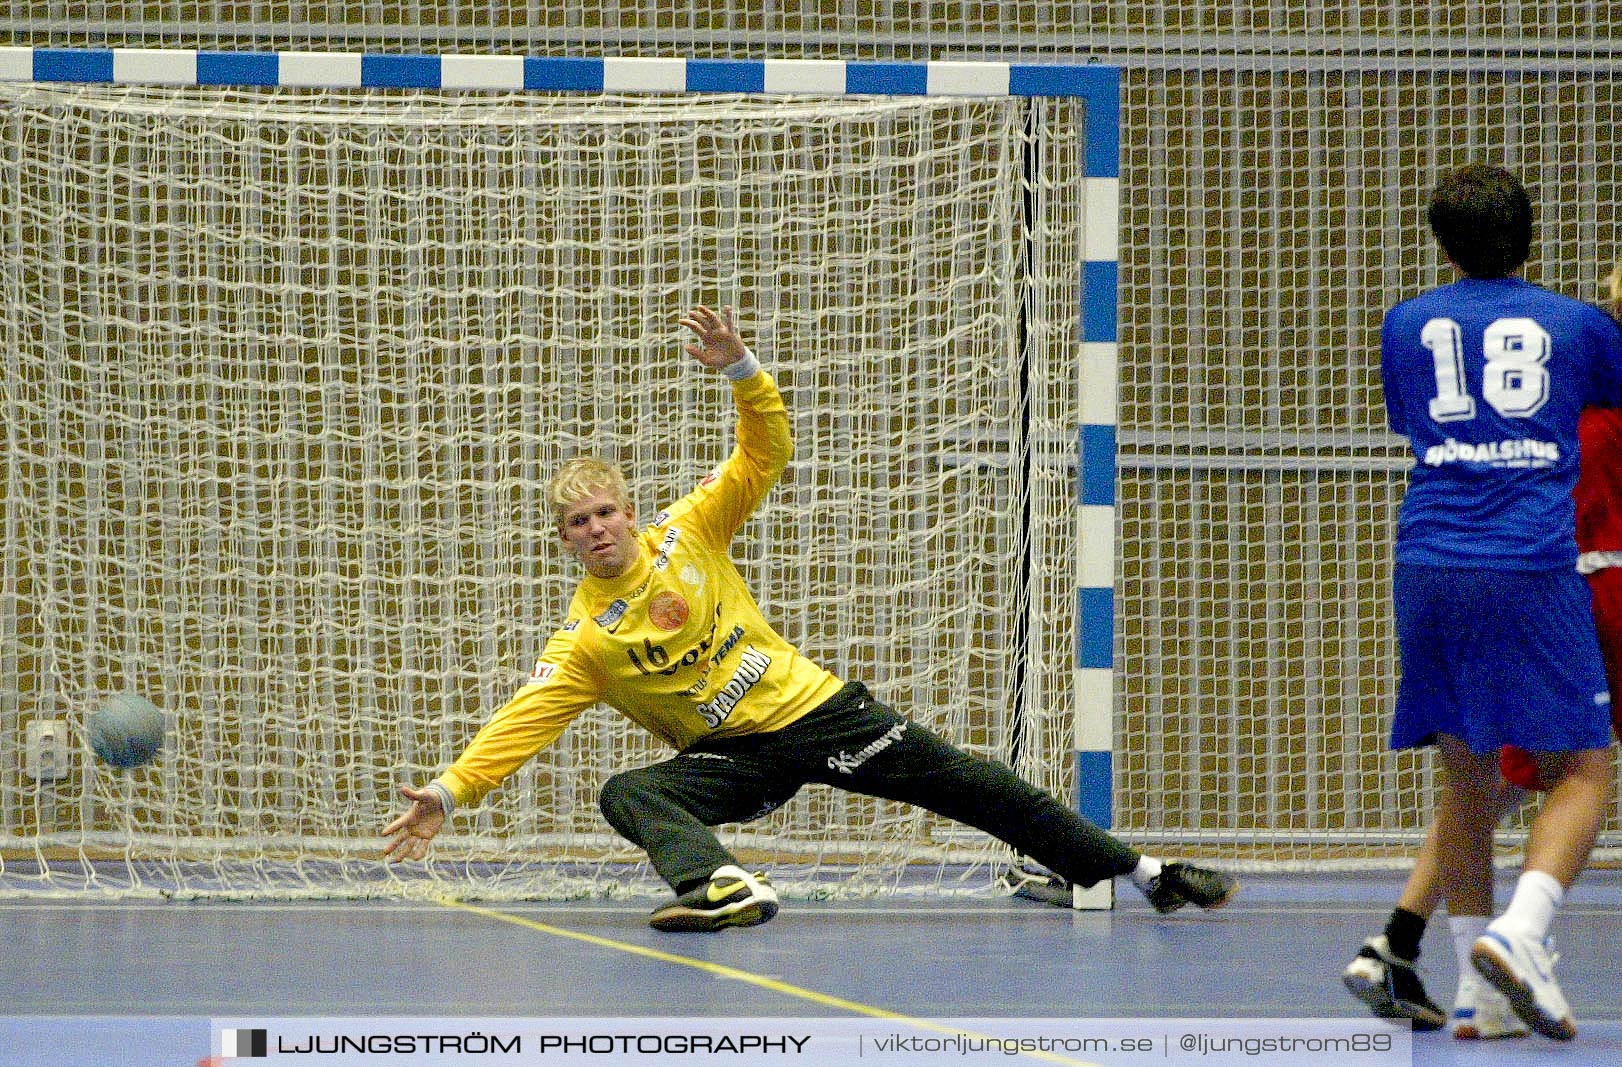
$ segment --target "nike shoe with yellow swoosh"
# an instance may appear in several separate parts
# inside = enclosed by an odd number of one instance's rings
[[[676,900],[655,910],[648,921],[653,928],[668,932],[708,932],[730,927],[746,927],[768,922],[778,911],[778,897],[763,872],[751,874],[734,865],[725,865],[714,871],[708,882],[678,896]]]

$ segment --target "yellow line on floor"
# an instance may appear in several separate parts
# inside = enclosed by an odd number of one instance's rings
[[[911,1027],[940,1034],[986,1040],[987,1036],[827,994],[733,967],[554,926],[523,917],[445,897],[437,897],[437,902],[444,906],[472,913],[546,934],[663,962],[693,968],[720,977],[743,982],[781,994],[853,1014],[891,1021]],[[1093,1063],[1041,1051],[1021,1051],[1022,1056],[1070,1067],[1101,1067]]]

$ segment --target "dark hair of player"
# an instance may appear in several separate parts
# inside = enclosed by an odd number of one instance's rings
[[[1506,277],[1518,271],[1530,253],[1533,226],[1531,202],[1522,184],[1504,168],[1483,164],[1472,164],[1447,172],[1433,191],[1428,208],[1428,219],[1431,229],[1451,261],[1470,278],[1485,279]]]

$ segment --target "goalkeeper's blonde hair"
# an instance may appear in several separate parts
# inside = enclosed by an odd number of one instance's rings
[[[592,456],[581,456],[566,461],[548,483],[548,499],[555,523],[561,527],[565,512],[570,506],[600,490],[610,490],[623,510],[630,511],[630,500],[627,482],[622,472],[617,466]]]

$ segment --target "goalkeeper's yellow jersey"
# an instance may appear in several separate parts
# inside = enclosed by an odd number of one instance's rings
[[[680,751],[707,737],[775,731],[794,722],[839,692],[841,681],[803,656],[767,623],[729,556],[728,543],[782,473],[794,449],[782,396],[770,375],[762,371],[731,386],[738,409],[737,444],[728,459],[638,533],[639,555],[625,573],[608,580],[588,575],[576,590],[563,625],[546,644],[527,683],[483,726],[454,764],[437,779],[459,806],[476,802],[556,738],[579,714],[600,701],[611,706]]]

